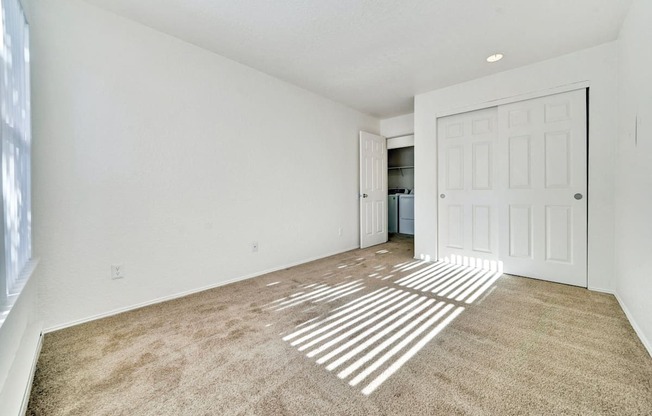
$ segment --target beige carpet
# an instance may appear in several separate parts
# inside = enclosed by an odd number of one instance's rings
[[[384,245],[350,252],[234,284],[78,326],[46,335],[27,414],[38,415],[328,415],[571,414],[652,415],[652,361],[612,296],[578,288],[447,265],[413,261],[412,240],[399,237]]]

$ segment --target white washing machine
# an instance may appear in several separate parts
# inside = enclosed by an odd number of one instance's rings
[[[398,232],[404,234],[414,235],[414,194],[400,194],[399,197],[398,209],[399,213],[399,217]]]

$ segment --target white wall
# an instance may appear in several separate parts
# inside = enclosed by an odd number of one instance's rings
[[[652,2],[640,0],[634,3],[622,27],[619,42],[619,133],[615,200],[616,216],[616,293],[639,335],[652,355],[652,256],[652,78],[652,6]],[[635,125],[637,116],[638,120],[637,138]]]
[[[23,289],[8,315],[0,318],[4,322],[0,323],[0,415],[18,415],[26,395],[29,391],[32,371],[38,351],[42,327],[42,322],[40,318],[38,303],[38,271],[32,276]]]
[[[18,296],[5,308],[0,309],[0,415],[18,415],[24,403],[31,388],[31,376],[40,346],[41,332],[43,327],[39,307],[39,281],[40,277],[38,267],[31,275]],[[30,5],[21,0],[27,18],[31,21]]]
[[[361,128],[378,134],[380,121],[179,40],[75,0],[33,0],[33,16],[34,210],[34,242],[43,277],[41,296],[46,330],[144,303],[358,247],[358,132]],[[124,263],[127,277],[121,280],[110,280],[110,265],[114,263]],[[259,253],[252,253],[251,242],[259,242]]]
[[[414,114],[413,113],[380,120],[380,134],[385,137],[389,138],[414,134]]]
[[[617,43],[613,42],[549,60],[415,96],[415,187],[418,191],[415,200],[415,254],[436,258],[437,248],[437,209],[436,116],[444,114],[497,105],[503,99],[508,99],[585,81],[590,84],[589,175],[589,224],[588,263],[589,287],[598,290],[612,291],[614,239],[614,204],[613,197],[614,185],[613,174],[615,162],[614,152],[617,133]]]

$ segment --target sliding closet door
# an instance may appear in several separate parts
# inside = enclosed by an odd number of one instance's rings
[[[586,90],[578,90],[438,119],[438,226],[439,258],[457,263],[487,266],[486,260],[496,260],[507,273],[585,287],[587,283],[587,139]]]
[[[497,133],[496,107],[487,109],[450,116],[438,119],[438,187],[439,191],[438,218],[438,232],[439,258],[453,262],[475,266],[490,261],[498,261],[498,214],[496,210],[498,204],[495,186],[495,157]]]
[[[562,283],[587,287],[587,139],[586,90],[578,90],[570,92],[505,105],[498,108],[498,120],[497,185],[500,203],[499,212],[500,257],[503,262],[505,272]]]

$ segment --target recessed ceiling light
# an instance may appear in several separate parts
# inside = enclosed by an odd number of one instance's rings
[[[487,62],[492,63],[496,62],[502,59],[503,58],[503,54],[499,53],[496,53],[486,58]]]

